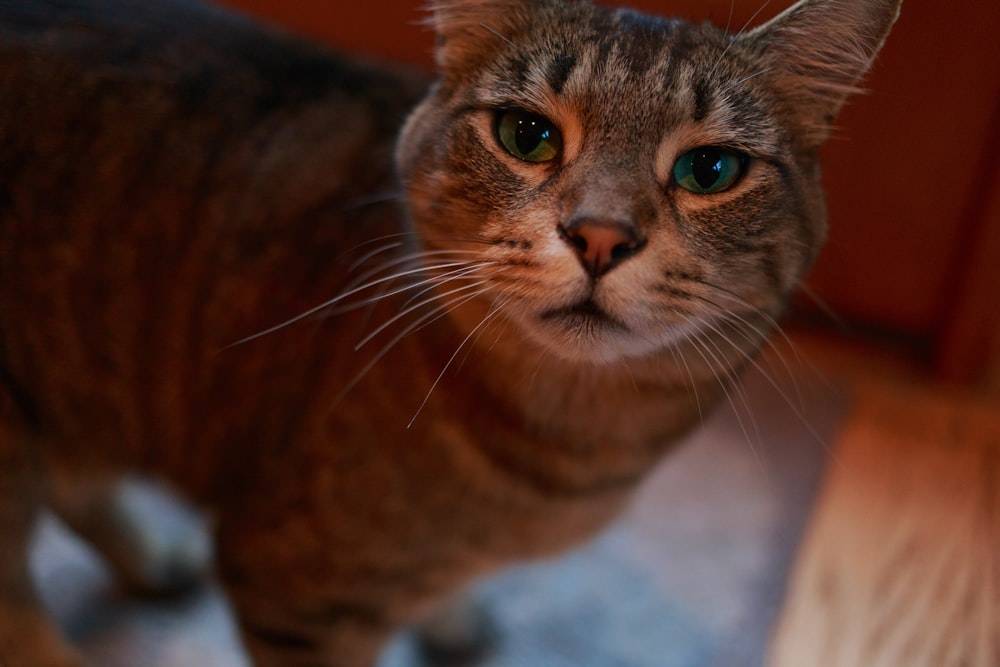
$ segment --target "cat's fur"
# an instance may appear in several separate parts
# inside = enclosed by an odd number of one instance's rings
[[[898,0],[805,0],[766,26],[734,37],[717,29],[554,0],[442,0],[433,7],[441,76],[395,140],[401,123],[426,89],[421,77],[351,62],[186,0],[17,0],[0,3],[0,662],[9,667],[81,664],[44,618],[26,577],[25,550],[37,511],[47,504],[106,552],[136,583],[163,587],[169,578],[134,566],[129,539],[108,530],[125,470],[161,476],[213,512],[218,568],[253,658],[258,665],[369,666],[389,631],[416,618],[475,577],[508,561],[564,550],[612,519],[653,463],[702,416],[763,342],[778,311],[819,248],[825,225],[816,154],[841,103],[870,64],[896,16]],[[722,145],[748,156],[746,174],[725,192],[700,196],[679,187],[671,173],[679,154],[703,145]],[[557,159],[533,164],[511,156],[495,137],[497,108],[542,113],[563,132]],[[604,234],[614,235],[603,258],[588,255]]]

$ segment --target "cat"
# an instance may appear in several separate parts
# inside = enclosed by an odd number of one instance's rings
[[[482,574],[516,560],[563,552],[613,520],[651,467],[712,408],[766,340],[787,299],[821,247],[826,224],[816,155],[837,112],[875,57],[898,13],[899,0],[802,0],[771,21],[741,34],[577,2],[545,0],[437,0],[429,10],[438,36],[438,77],[329,53],[225,10],[186,0],[9,0],[0,6],[0,663],[7,667],[83,665],[84,661],[45,617],[28,577],[25,551],[39,510],[48,506],[95,546],[137,587],[165,590],[191,580],[200,564],[184,547],[157,553],[121,498],[127,471],[162,478],[212,514],[216,566],[254,665],[370,667],[393,629],[419,621]]]

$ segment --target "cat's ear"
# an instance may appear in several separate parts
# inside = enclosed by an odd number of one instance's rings
[[[438,35],[437,64],[442,71],[472,67],[488,58],[529,24],[543,2],[528,0],[434,0],[429,7],[431,13],[430,22]]]
[[[763,57],[774,81],[785,94],[790,110],[803,125],[810,144],[817,145],[827,138],[833,120],[848,96],[859,91],[857,85],[874,60],[898,15],[901,0],[800,0],[777,17],[739,38],[750,42]]]

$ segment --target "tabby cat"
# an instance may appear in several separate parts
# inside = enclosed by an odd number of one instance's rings
[[[614,518],[652,465],[705,414],[765,341],[776,315],[822,243],[825,223],[816,156],[838,109],[873,59],[898,12],[899,0],[803,0],[762,27],[739,34],[580,3],[551,0],[440,0],[432,6],[440,77],[433,85],[416,73],[336,56],[227,12],[183,0],[3,0],[0,11],[0,662],[7,667],[83,664],[44,616],[27,575],[25,551],[39,510],[48,506],[105,554],[134,585],[160,590],[187,582],[200,565],[185,544],[160,550],[121,500],[127,470],[167,480],[213,516],[217,571],[233,606],[255,665],[368,667],[393,629],[420,620],[478,576],[511,561],[564,551]]]

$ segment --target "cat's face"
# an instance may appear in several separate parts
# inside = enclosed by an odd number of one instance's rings
[[[814,155],[834,111],[867,62],[838,86],[820,82],[808,102],[774,45],[780,22],[737,39],[708,26],[693,26],[575,2],[479,2],[441,2],[438,11],[442,80],[408,122],[398,156],[414,222],[427,249],[456,251],[452,258],[470,264],[460,280],[477,281],[476,292],[538,344],[567,359],[604,361],[650,354],[691,336],[725,327],[736,332],[777,312],[820,247],[826,224]]]

